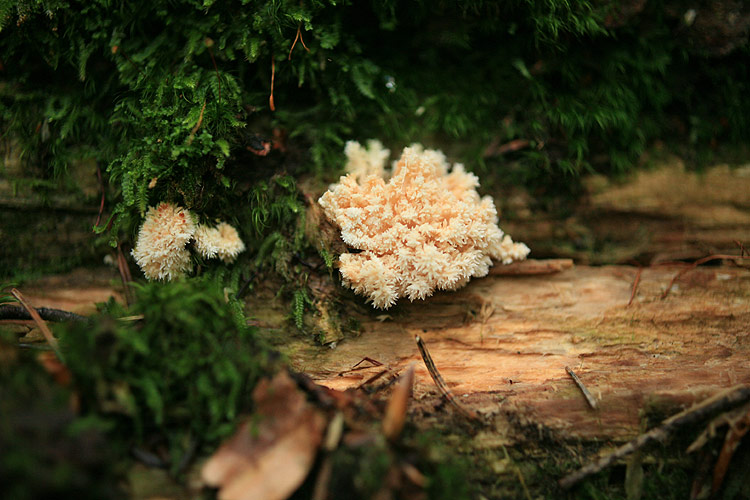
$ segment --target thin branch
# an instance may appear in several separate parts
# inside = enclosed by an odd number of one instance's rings
[[[364,389],[370,384],[381,378],[384,375],[390,372],[390,370],[388,369],[383,369],[374,375],[370,377],[363,382],[359,385],[358,384],[357,389]],[[390,384],[385,384],[388,385]]]
[[[288,56],[288,60],[291,60],[292,54],[298,40],[302,43],[302,45],[309,54],[310,50],[306,45],[302,37],[301,32],[301,23],[299,23],[295,38],[289,52]]]
[[[510,152],[514,152],[527,147],[530,145],[530,141],[525,139],[516,139],[501,145],[499,145],[499,140],[495,138],[490,145],[488,145],[483,154],[483,157],[488,157],[499,156]]]
[[[87,317],[63,310],[41,307],[35,308],[40,317],[45,320],[54,322],[67,321],[87,322],[90,320]],[[11,304],[0,305],[0,320],[32,320],[30,313],[22,306]]]
[[[275,69],[275,59],[273,55],[272,58],[272,66],[271,83],[271,87],[269,99],[269,106],[271,111],[275,111],[274,96],[274,91]]]
[[[211,46],[213,45],[213,40],[209,45],[207,42],[207,47],[213,66],[215,70],[216,76],[218,83],[218,97],[217,102],[221,102],[221,96],[222,90],[221,85],[221,81],[217,65],[214,56]]]
[[[473,411],[462,406],[455,398],[437,369],[423,341],[419,335],[415,335],[415,340],[419,349],[420,353],[430,375],[445,399],[455,407],[462,415],[471,420],[479,420],[478,415]]]
[[[105,203],[105,187],[104,185],[100,167],[97,164],[97,176],[99,183],[101,191],[101,198],[99,210],[97,218],[94,225],[95,227],[99,226],[103,212]]]
[[[633,302],[637,292],[638,286],[640,282],[642,271],[642,267],[639,267],[638,269],[632,286],[631,295],[628,303],[627,306],[630,306]]]
[[[133,303],[134,299],[132,295],[132,291],[129,285],[129,283],[133,281],[131,273],[120,244],[118,242],[117,251],[117,263],[123,285],[125,299],[128,306]]]
[[[11,288],[11,293],[23,306],[28,312],[39,328],[42,332],[50,346],[54,351],[60,361],[64,363],[64,359],[59,349],[58,341],[53,335],[51,331],[39,314],[27,301],[20,291],[15,288]]]
[[[111,50],[113,55],[118,53],[122,55],[138,72],[141,76],[145,76],[145,75],[139,66],[132,60],[127,55],[119,46],[115,45],[116,46],[113,46]]]
[[[750,259],[750,256],[742,256],[717,254],[719,255],[711,255],[697,260],[678,272],[671,280],[667,288],[663,293],[661,297],[663,299],[667,297],[677,279],[686,273],[694,269],[701,264],[714,260],[727,260]]]
[[[569,367],[565,365],[565,370],[570,376],[576,384],[583,394],[591,408],[595,410],[599,407],[596,400],[593,396],[588,390],[580,379],[574,371]]]
[[[399,379],[399,381],[393,391],[388,403],[382,423],[382,428],[384,436],[389,440],[393,441],[400,435],[405,423],[408,403],[411,398],[414,380],[414,363],[411,363],[407,370]]]
[[[725,440],[714,468],[714,473],[712,483],[711,493],[714,498],[721,488],[725,476],[735,452],[739,446],[743,438],[750,428],[750,412],[745,408],[744,414],[730,425],[725,437]]]
[[[187,140],[187,144],[189,145],[193,142],[195,135],[200,127],[202,123],[206,106],[207,101],[205,98],[202,106],[197,123],[192,129]]]
[[[288,61],[290,61],[292,56],[292,53],[300,36],[300,25],[298,25],[298,27],[295,38],[290,49],[288,56]]]
[[[518,465],[511,461],[511,458],[509,454],[505,445],[501,445],[503,450],[507,461],[513,463],[516,473],[518,479],[523,489],[526,500],[531,500],[532,498],[528,489],[522,472]]]
[[[750,401],[750,386],[740,385],[721,392],[705,400],[693,407],[677,414],[667,419],[659,426],[641,435],[607,455],[562,478],[558,483],[562,488],[567,489],[589,476],[597,473],[608,467],[620,459],[656,441],[663,442],[678,429],[700,421],[712,414],[720,412]]]
[[[358,362],[349,369],[344,370],[338,373],[338,376],[342,376],[345,374],[349,373],[368,369],[381,366],[384,364],[374,359],[368,357],[364,357]],[[365,362],[371,363],[368,365],[361,365]]]
[[[738,240],[734,240],[734,243],[739,247],[741,252],[741,256],[745,257],[744,256],[747,250],[746,249],[743,243]],[[750,252],[747,253],[750,255]]]
[[[572,268],[574,264],[572,259],[544,259],[540,260],[532,259],[528,259],[523,261],[515,262],[505,265],[496,265],[490,268],[489,275],[496,276],[520,276],[533,275],[554,274]]]

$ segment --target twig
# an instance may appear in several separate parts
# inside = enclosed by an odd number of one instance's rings
[[[47,352],[52,351],[51,347],[47,346],[48,345],[43,345],[24,343],[19,343],[18,342],[17,347],[25,349],[27,349],[45,351]]]
[[[206,45],[215,71],[218,84],[218,97],[217,102],[221,102],[221,96],[222,90],[221,85],[221,81],[217,65],[214,56],[212,49],[213,41],[210,39],[206,39]]]
[[[322,447],[324,455],[314,486],[312,496],[312,500],[327,500],[329,497],[329,485],[333,468],[332,463],[331,454],[339,445],[343,433],[345,420],[344,415],[341,411],[337,411],[330,423],[327,430]]]
[[[320,405],[325,408],[335,408],[337,404],[336,393],[326,387],[317,384],[307,375],[303,373],[294,371],[289,371],[289,375],[297,384],[300,388],[315,398]]]
[[[572,268],[574,265],[572,259],[545,259],[541,260],[531,259],[516,262],[506,265],[496,265],[490,268],[489,275],[498,276],[518,276],[533,275],[554,274]]]
[[[202,106],[197,123],[192,129],[187,140],[187,144],[190,145],[193,141],[196,133],[200,127],[202,123],[207,102],[205,98]]]
[[[743,243],[738,240],[734,240],[734,243],[739,247],[741,252],[741,256],[744,256],[747,250],[746,249]]]
[[[23,306],[28,312],[39,328],[42,332],[45,338],[54,351],[60,361],[64,363],[64,359],[59,349],[59,346],[57,340],[53,335],[51,331],[39,314],[26,300],[24,296],[16,288],[12,288],[11,293]]]
[[[412,363],[404,374],[399,379],[399,381],[395,387],[389,400],[382,423],[383,434],[387,439],[392,441],[396,439],[401,433],[405,424],[408,403],[411,398],[414,379],[414,363]]]
[[[514,152],[527,147],[530,145],[530,141],[525,139],[516,139],[498,146],[499,140],[495,139],[490,145],[488,145],[483,154],[483,157],[499,156],[510,152]]]
[[[725,476],[733,456],[740,444],[744,435],[750,430],[750,411],[745,410],[745,414],[730,424],[729,428],[726,433],[725,440],[715,465],[711,491],[713,496],[717,494],[721,487]]]
[[[634,300],[634,299],[636,295],[642,272],[642,267],[639,267],[638,269],[632,286],[631,295],[628,303],[627,306],[630,306]]]
[[[531,496],[526,484],[524,477],[520,469],[517,464],[513,463],[518,479],[523,489],[526,500],[531,500]],[[511,463],[511,459],[508,452],[506,447],[503,444],[502,447],[507,461]]]
[[[189,439],[189,443],[187,448],[184,452],[177,465],[176,470],[179,473],[185,470],[185,469],[190,463],[193,459],[197,450],[198,444],[198,439],[191,435]]]
[[[101,191],[101,198],[99,210],[94,226],[98,227],[103,213],[105,202],[105,189],[100,168],[97,164],[97,176],[99,183]]]
[[[686,273],[694,269],[701,264],[714,260],[727,260],[750,259],[750,256],[742,256],[717,254],[719,255],[711,255],[697,260],[678,272],[671,280],[667,288],[663,293],[661,297],[663,300],[668,295],[677,279]]]
[[[260,269],[255,269],[251,274],[247,281],[246,279],[235,295],[235,299],[240,299],[246,291],[257,275]]]
[[[134,458],[145,465],[149,467],[156,468],[162,468],[164,469],[168,467],[168,463],[163,460],[155,454],[137,447],[132,447],[130,451]]]
[[[475,412],[460,405],[455,398],[437,369],[423,341],[419,335],[415,335],[415,340],[423,360],[430,375],[445,399],[455,407],[462,415],[471,420],[479,420],[478,416]]]
[[[390,372],[390,370],[386,368],[386,369],[380,371],[367,379],[359,385],[358,384],[357,389],[365,389],[366,386],[372,383],[380,378],[384,375]],[[388,385],[390,384],[385,384]]]
[[[45,320],[58,322],[61,321],[71,321],[86,322],[90,320],[87,317],[70,312],[51,308],[39,307],[41,308],[35,308],[40,317]],[[5,320],[29,320],[33,319],[27,309],[22,306],[10,304],[0,305],[0,319]]]
[[[114,45],[111,50],[113,55],[118,53],[122,55],[138,72],[141,76],[145,76],[143,72],[137,64],[129,58],[125,52],[117,45]]]
[[[368,357],[364,357],[358,362],[349,369],[341,371],[336,375],[341,376],[345,374],[381,366],[384,364],[374,359]],[[371,365],[361,366],[360,365],[365,362],[371,363],[369,364]]]
[[[120,244],[118,243],[117,250],[118,248],[117,261],[118,267],[123,285],[126,304],[129,305],[133,302],[132,291],[130,288],[129,284],[132,280],[132,276]]]
[[[565,365],[565,370],[570,376],[576,384],[583,394],[591,408],[595,410],[599,407],[596,400],[593,396],[588,390],[580,379],[574,371],[569,367]]]
[[[697,422],[714,413],[726,410],[750,400],[750,386],[740,385],[721,392],[705,400],[693,407],[677,414],[667,419],[659,426],[641,435],[607,455],[562,478],[558,483],[562,488],[567,489],[589,476],[599,472],[630,453],[641,449],[655,441],[663,442],[677,429]]]
[[[275,59],[273,55],[271,60],[272,64],[271,85],[269,101],[269,106],[271,111],[275,111],[274,98],[274,90],[275,68]]]
[[[301,32],[301,23],[299,23],[295,38],[289,52],[288,59],[289,60],[291,60],[292,53],[295,47],[298,40],[301,42],[305,50],[306,50],[309,54],[310,50],[306,45],[302,37]]]

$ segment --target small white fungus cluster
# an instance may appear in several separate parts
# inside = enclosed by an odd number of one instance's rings
[[[404,149],[400,160],[395,164],[392,177],[386,182],[382,174],[361,176],[361,181],[353,172],[344,177],[318,200],[327,217],[341,228],[341,237],[348,246],[361,252],[341,254],[340,270],[344,283],[366,297],[378,308],[389,308],[401,297],[424,299],[436,290],[456,290],[473,278],[487,275],[493,259],[506,263],[524,259],[530,251],[524,243],[516,243],[497,226],[498,216],[492,199],[487,196],[481,199],[475,188],[479,187],[478,177],[465,171],[462,164],[455,164],[452,170],[441,152],[415,145]],[[352,151],[360,151],[347,143],[347,156]],[[378,172],[384,172],[384,156]]]
[[[194,236],[195,242],[195,249],[205,258],[209,259],[218,257],[227,264],[233,262],[240,253],[245,250],[245,246],[243,242],[239,237],[237,230],[233,227],[225,222],[221,222],[215,227],[203,225],[198,226]]]
[[[231,263],[246,248],[234,227],[222,222],[215,228],[195,224],[192,216],[188,210],[170,203],[162,202],[157,206],[148,208],[144,222],[140,228],[132,254],[148,280],[170,280],[183,275],[192,270],[192,264],[187,246],[191,240],[195,240],[195,250],[205,258],[219,257],[226,263]]]
[[[385,177],[385,172],[384,167],[390,155],[390,150],[384,148],[381,142],[377,140],[369,140],[366,147],[355,141],[347,141],[344,152],[347,158],[347,162],[345,166],[345,170],[348,174],[352,174],[358,181],[363,181],[368,175],[375,175],[381,177]]]

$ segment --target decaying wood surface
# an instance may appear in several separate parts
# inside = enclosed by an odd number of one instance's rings
[[[372,311],[354,297],[343,309],[361,322],[361,334],[339,341],[334,348],[322,349],[302,336],[289,335],[282,309],[273,310],[272,290],[255,292],[247,310],[256,314],[255,322],[275,336],[295,367],[312,376],[320,384],[342,390],[359,386],[385,367],[399,374],[411,363],[417,361],[414,414],[433,414],[440,395],[422,362],[413,338],[418,334],[424,341],[449,388],[465,407],[496,422],[497,433],[488,442],[511,445],[525,438],[517,429],[530,429],[565,440],[626,440],[638,434],[642,409],[659,404],[675,412],[720,390],[750,380],[750,270],[729,265],[697,268],[682,276],[665,300],[660,296],[680,266],[661,266],[643,269],[633,304],[628,305],[638,268],[628,266],[576,267],[556,274],[537,276],[491,276],[475,280],[459,292],[438,294],[424,302],[402,303],[387,311]],[[598,411],[591,408],[564,368],[571,367],[598,401]],[[366,357],[384,365],[356,371],[347,370]],[[320,283],[317,293],[331,293],[332,283]]]
[[[717,165],[698,172],[690,171],[678,157],[666,157],[652,162],[651,167],[635,172],[625,180],[609,180],[600,176],[590,176],[585,180],[586,194],[570,215],[561,218],[530,210],[528,195],[523,193],[500,199],[512,217],[501,217],[501,227],[517,240],[528,243],[535,256],[573,257],[577,263],[627,263],[636,260],[644,264],[687,259],[696,259],[713,253],[737,253],[736,241],[750,242],[750,165],[735,167]]]
[[[66,274],[48,276],[28,283],[20,287],[24,294],[37,308],[43,307],[59,309],[85,316],[96,313],[96,304],[109,301],[110,296],[123,303],[119,275],[116,269],[111,267],[101,267],[99,268],[81,268]]]

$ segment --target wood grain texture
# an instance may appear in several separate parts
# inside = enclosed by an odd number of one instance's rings
[[[557,274],[541,276],[492,276],[474,281],[457,293],[441,293],[423,302],[401,303],[385,314],[354,304],[345,309],[362,323],[361,335],[340,341],[334,349],[323,349],[298,336],[285,337],[277,315],[262,312],[273,301],[261,293],[254,295],[259,302],[248,307],[257,313],[256,324],[274,331],[295,368],[310,374],[319,384],[341,390],[356,387],[383,367],[342,373],[365,357],[370,357],[399,373],[412,361],[420,361],[413,335],[423,337],[443,378],[462,405],[491,419],[509,420],[567,440],[629,439],[639,432],[641,410],[651,404],[665,404],[676,411],[723,388],[750,381],[750,270],[733,267],[702,267],[683,276],[667,299],[659,299],[662,291],[679,268],[663,266],[643,269],[635,300],[628,306],[637,268],[624,266],[589,267],[579,266]],[[430,413],[440,395],[421,361],[416,369],[415,398]],[[599,411],[592,410],[566,372],[565,365],[574,369],[599,403]]]

